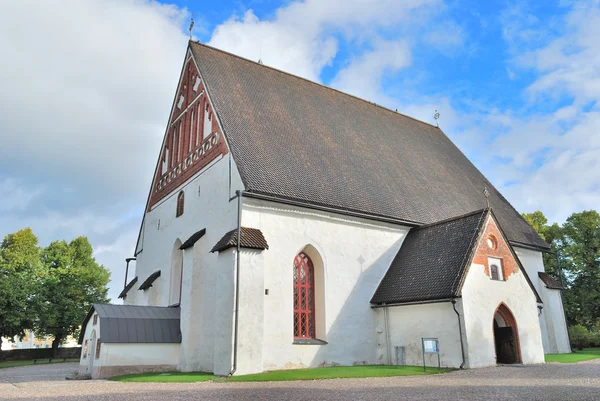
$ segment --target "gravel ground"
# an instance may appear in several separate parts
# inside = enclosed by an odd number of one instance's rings
[[[0,369],[0,399],[55,400],[65,401],[78,400],[189,400],[380,400],[386,401],[403,399],[416,400],[577,400],[600,400],[600,359],[573,364],[551,364],[527,366],[505,366],[452,372],[440,375],[385,378],[353,379],[341,379],[313,381],[257,383],[193,383],[189,384],[159,383],[124,383],[104,381],[68,381],[62,380],[66,374],[76,370],[77,364],[47,365]]]

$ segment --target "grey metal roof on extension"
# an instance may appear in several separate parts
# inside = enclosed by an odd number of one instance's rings
[[[382,280],[371,301],[375,304],[386,304],[403,303],[454,298],[459,296],[458,292],[461,282],[461,278],[470,259],[470,255],[484,225],[488,211],[481,210],[474,213],[431,225],[420,227],[410,230],[393,262]]]
[[[241,232],[240,239],[242,248],[258,249],[262,250],[270,248],[262,232],[258,229],[243,227],[241,227]],[[234,229],[225,234],[215,245],[210,252],[220,252],[229,248],[237,246],[237,229]]]
[[[79,341],[81,345],[86,326],[95,310],[100,318],[100,338],[103,343],[181,343],[180,320],[180,307],[172,307],[140,306],[128,305],[94,304],[83,322]]]
[[[472,212],[486,206],[483,190],[486,186],[490,192],[489,202],[511,242],[541,248],[549,247],[508,202],[447,137],[439,128],[330,88],[195,42],[190,42],[191,49],[212,101],[248,194],[272,196],[279,199],[401,221],[418,225],[427,224]]]

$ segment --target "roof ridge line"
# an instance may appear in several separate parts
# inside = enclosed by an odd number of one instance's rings
[[[415,227],[412,231],[416,231],[434,226],[440,225],[446,223],[447,223],[464,218],[491,210],[492,209],[487,207],[478,210],[461,215],[449,218],[432,223],[419,226]]]
[[[192,44],[220,52],[237,58],[246,62],[256,64],[260,66],[307,82],[336,92],[364,102],[387,111],[413,120],[416,122],[424,124],[433,128],[436,128],[443,132],[440,127],[400,112],[391,109],[378,104],[359,97],[329,86],[311,80],[274,67],[263,64],[260,64],[244,57],[235,54],[206,44],[191,40],[188,42]]]

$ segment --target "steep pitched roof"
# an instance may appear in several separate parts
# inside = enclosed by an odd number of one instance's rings
[[[100,318],[100,330],[99,337],[103,343],[181,343],[180,320],[180,307],[164,307],[148,306],[101,304],[94,304],[82,324],[79,340],[81,345],[86,327],[95,310]]]
[[[259,229],[241,227],[240,242],[242,248],[258,249],[262,250],[270,248],[269,247],[263,234]],[[210,252],[220,252],[229,248],[237,246],[237,229],[234,229],[225,234],[215,245]]]
[[[511,242],[542,248],[548,246],[507,201],[446,136],[439,128],[321,85],[198,43],[190,42],[190,47],[200,71],[247,191],[252,194],[273,196],[282,200],[291,200],[311,205],[325,206],[342,211],[358,212],[416,224],[427,224],[478,210],[487,205],[482,193],[485,186],[490,192],[489,201]]]
[[[487,210],[481,210],[470,214],[438,223],[413,229],[408,233],[399,251],[372,298],[371,303],[378,304],[384,303],[388,304],[445,299],[453,298],[458,296],[462,277],[473,249],[486,221]]]

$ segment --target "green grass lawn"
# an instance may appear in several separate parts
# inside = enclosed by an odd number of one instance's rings
[[[545,355],[545,361],[549,362],[572,363],[599,358],[600,358],[600,348],[584,348],[582,351],[574,350],[574,352],[570,354],[549,354]]]
[[[343,366],[322,368],[300,369],[271,371],[257,374],[234,376],[230,378],[217,377],[210,373],[198,372],[186,373],[182,372],[160,373],[149,373],[120,376],[109,379],[124,382],[179,382],[183,383],[213,380],[221,382],[253,382],[276,381],[313,380],[322,379],[345,378],[383,377],[434,374],[445,372],[453,369],[443,368],[439,370],[435,368],[427,368],[427,372],[423,373],[423,367],[411,366],[394,366],[379,365],[375,366]]]
[[[5,368],[24,366],[32,365],[34,364],[34,360],[24,360],[22,361],[6,361],[0,362],[0,369]],[[80,360],[78,359],[68,359],[64,361],[61,359],[53,360],[51,364],[66,362],[77,362]],[[42,359],[37,361],[36,365],[49,364],[48,359]]]

